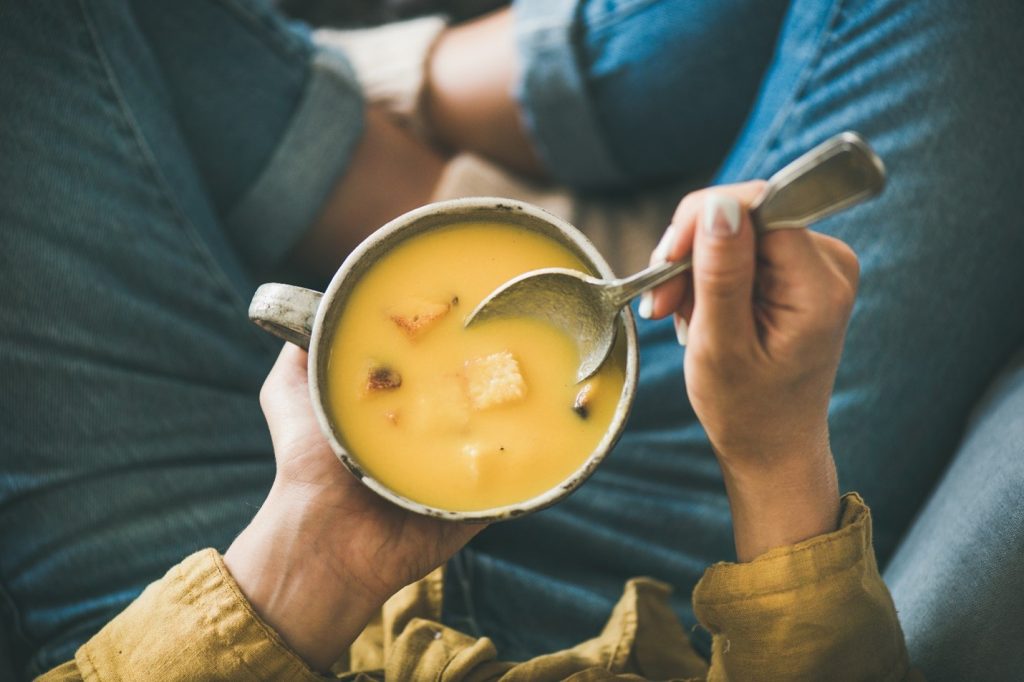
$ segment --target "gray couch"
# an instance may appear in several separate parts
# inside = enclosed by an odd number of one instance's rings
[[[883,573],[898,608],[913,663],[924,671],[929,681],[978,680],[995,681],[1024,680],[1024,353],[1017,354],[977,406],[957,454]]]

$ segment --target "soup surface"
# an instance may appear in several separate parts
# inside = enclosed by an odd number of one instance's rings
[[[379,260],[355,286],[338,323],[327,371],[328,408],[352,456],[379,482],[413,501],[446,510],[477,511],[524,501],[558,485],[580,467],[601,440],[612,419],[624,382],[625,346],[620,341],[601,370],[589,382],[575,384],[578,355],[573,340],[550,325],[526,318],[489,321],[464,330],[464,319],[486,295],[513,276],[542,267],[586,268],[569,250],[543,235],[501,223],[459,223],[407,239]]]

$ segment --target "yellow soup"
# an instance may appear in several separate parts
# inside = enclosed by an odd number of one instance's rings
[[[382,257],[356,284],[340,318],[329,357],[327,389],[329,410],[351,453],[367,473],[398,494],[425,505],[456,511],[477,511],[522,502],[559,485],[583,464],[603,437],[613,417],[624,381],[625,348],[621,342],[594,379],[578,386],[574,380],[579,357],[572,339],[548,324],[527,318],[489,321],[466,331],[463,320],[488,293],[514,276],[541,267],[587,268],[565,247],[540,234],[500,223],[461,223],[410,238]]]

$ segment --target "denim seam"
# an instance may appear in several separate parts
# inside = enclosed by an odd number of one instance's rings
[[[796,125],[795,121],[791,120],[791,115],[798,102],[805,94],[813,75],[823,56],[825,48],[833,34],[844,0],[834,0],[826,26],[818,38],[814,53],[805,63],[794,87],[784,106],[780,106],[762,138],[760,145],[749,154],[747,162],[742,168],[738,177],[746,178],[762,163],[768,152],[781,138],[787,126]]]
[[[85,0],[79,0],[78,4],[84,20],[88,28],[94,53],[105,72],[105,82],[123,116],[123,122],[127,125],[140,156],[142,170],[147,173],[159,188],[159,197],[166,207],[188,235],[190,241],[213,280],[218,283],[224,294],[238,306],[247,309],[247,302],[243,300],[232,284],[230,279],[221,268],[192,223],[174,198],[174,194],[160,169],[156,158],[148,144],[120,86],[118,78],[111,62],[102,46],[99,33],[92,15]]]

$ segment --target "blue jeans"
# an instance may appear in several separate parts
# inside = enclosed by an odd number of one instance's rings
[[[35,672],[64,660],[151,581],[195,548],[225,547],[253,515],[271,481],[274,463],[256,395],[278,345],[246,322],[245,306],[255,284],[274,274],[343,169],[360,128],[361,100],[344,62],[314,50],[302,32],[254,4],[232,0],[180,3],[85,1],[0,4],[0,275],[3,391],[0,395],[0,596],[5,624]],[[833,443],[844,488],[860,490],[876,510],[878,551],[887,557],[946,462],[970,406],[1000,363],[1024,339],[1024,321],[1015,313],[1024,243],[1011,207],[1024,156],[1012,116],[1022,98],[999,79],[1024,67],[1024,56],[1012,33],[1021,13],[1009,0],[974,12],[953,2],[885,2],[705,3],[677,0],[534,1],[515,8],[525,67],[520,96],[537,147],[556,175],[580,187],[622,189],[714,169],[721,182],[763,176],[834,132],[853,127],[869,137],[890,165],[892,182],[884,198],[819,226],[850,241],[863,259],[863,285],[833,403]],[[683,393],[681,353],[667,324],[642,324],[641,389],[629,430],[605,465],[576,495],[546,512],[490,528],[452,562],[445,618],[462,628],[494,636],[505,659],[545,651],[596,634],[627,576],[649,574],[677,585],[676,607],[689,623],[688,592],[708,563],[732,556],[728,509],[716,463]]]
[[[852,244],[861,261],[862,279],[830,410],[832,442],[843,490],[859,491],[873,508],[876,550],[883,566],[938,478],[956,446],[969,411],[990,381],[1024,339],[1021,293],[1024,289],[1024,222],[1016,202],[1024,172],[1023,93],[1009,82],[1024,70],[1023,5],[1011,0],[983,2],[875,0],[794,0],[787,9],[770,2],[693,2],[689,0],[521,0],[516,4],[519,44],[526,63],[519,96],[540,155],[562,180],[594,191],[616,191],[679,175],[713,171],[716,183],[764,177],[832,134],[853,128],[870,140],[888,165],[889,183],[883,197],[815,226]],[[695,622],[689,607],[690,591],[708,563],[733,557],[730,517],[718,467],[683,392],[682,357],[669,323],[640,323],[641,374],[639,395],[626,433],[602,468],[572,497],[548,511],[486,530],[453,565],[449,591],[459,591],[464,626],[495,637],[503,656],[541,653],[597,634],[626,577],[646,573],[675,585],[674,606],[688,627]]]
[[[0,359],[0,611],[22,668],[37,673],[63,661],[152,581],[193,550],[209,546],[225,549],[258,509],[274,476],[273,451],[256,396],[281,344],[248,323],[246,312],[255,285],[271,276],[314,217],[342,171],[361,130],[363,101],[345,61],[313,50],[305,35],[251,2],[70,1],[0,2],[0,329],[4,335]]]

